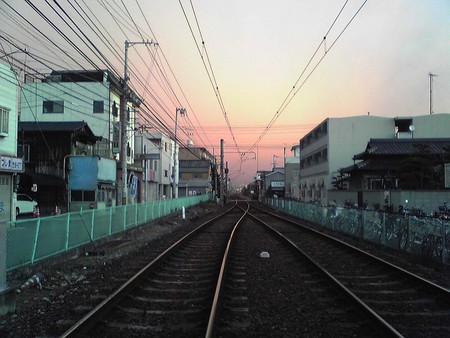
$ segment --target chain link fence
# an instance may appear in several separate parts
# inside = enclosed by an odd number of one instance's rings
[[[76,212],[72,212],[48,217],[19,220],[6,224],[6,270],[9,271],[73,249],[97,240],[162,217],[182,209],[211,199],[210,195],[205,194],[196,196],[165,200],[100,209],[93,209]]]
[[[274,199],[265,198],[264,203],[285,213],[326,228],[392,248],[397,250],[430,257],[444,264],[448,264],[450,260],[450,219],[446,217],[433,217],[410,215],[406,213],[387,213],[375,210],[367,210],[329,206],[325,207],[310,203],[306,203],[292,200]]]

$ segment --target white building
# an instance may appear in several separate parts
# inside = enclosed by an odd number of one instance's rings
[[[15,219],[15,206],[16,196],[14,187],[17,174],[23,171],[23,163],[22,158],[17,158],[17,96],[18,84],[13,70],[7,65],[0,63],[0,222],[10,221]]]
[[[294,152],[294,156],[286,157],[285,160],[285,198],[293,198],[297,199],[300,195],[299,188],[299,165],[300,161],[299,146],[297,145],[290,149]]]
[[[123,92],[121,81],[108,71],[95,70],[91,71],[54,71],[42,81],[36,80],[22,84],[20,121],[25,122],[31,121],[46,122],[72,122],[85,121],[98,139],[95,150],[80,149],[80,154],[90,155],[93,153],[102,157],[119,159],[120,143],[120,110],[122,106]],[[126,105],[127,129],[127,163],[132,165],[134,158],[134,117],[139,101],[132,93],[130,100]]]
[[[135,137],[135,152],[136,162],[141,161],[144,172],[141,188],[142,201],[149,201],[167,198],[178,198],[178,174],[173,177],[174,171],[174,156],[178,155],[179,148],[177,144],[175,149],[176,153],[174,155],[174,150],[175,142],[166,135],[158,131],[150,132],[137,133]],[[178,163],[175,164],[178,168]],[[175,179],[175,184],[172,183]]]
[[[300,150],[301,154],[299,182],[300,188],[300,198],[305,202],[315,201],[324,205],[328,203],[326,191],[332,189],[333,177],[337,177],[339,169],[353,164],[352,159],[354,155],[364,151],[370,138],[431,138],[448,137],[449,133],[450,119],[450,114],[434,114],[421,116],[392,118],[388,117],[364,116],[359,116],[339,118],[328,118],[313,129],[300,140]]]
[[[20,122],[43,122],[50,123],[73,122],[86,122],[96,139],[95,145],[76,144],[71,153],[66,155],[97,155],[106,159],[113,159],[121,162],[117,168],[116,195],[116,202],[123,201],[122,194],[122,160],[120,155],[122,145],[121,138],[125,136],[126,142],[123,151],[127,165],[127,184],[131,187],[130,182],[135,182],[141,174],[141,168],[134,166],[134,131],[136,111],[141,102],[134,93],[129,91],[125,95],[123,81],[107,70],[70,70],[68,71],[54,71],[42,80],[28,77],[22,87],[20,118]],[[129,189],[127,199],[133,204],[136,199]],[[122,125],[125,124],[125,131],[122,137]],[[30,151],[42,151],[39,149],[33,149],[30,144]]]

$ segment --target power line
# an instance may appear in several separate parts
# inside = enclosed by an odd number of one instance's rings
[[[316,49],[301,73],[297,80],[292,87],[290,91],[271,120],[267,126],[249,150],[253,150],[267,133],[268,131],[287,107],[293,99],[298,92],[303,86],[313,73],[325,57],[342,35],[352,22],[357,15],[362,9],[367,2],[366,0],[363,3],[345,26],[338,35],[337,37],[315,65],[301,84],[297,89],[296,87],[300,80],[306,72],[312,61],[315,57],[320,47],[326,42],[326,38],[334,26],[344,9],[348,2],[348,0],[346,0],[344,4],[331,25],[324,37],[321,41],[319,45]]]
[[[200,27],[194,7],[191,0],[191,7],[194,14],[197,26],[202,42],[202,47],[205,51],[208,60],[209,68],[206,63],[203,56],[191,25],[186,12],[183,5],[180,0],[179,1],[180,5],[186,21],[201,59],[208,76],[210,82],[215,94],[223,115],[225,119],[236,149],[239,153],[240,151],[236,139],[234,135],[233,130],[226,111],[222,97],[220,93],[218,84],[216,80],[204,40],[201,31]]]

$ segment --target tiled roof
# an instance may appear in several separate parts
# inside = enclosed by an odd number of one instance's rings
[[[423,153],[441,155],[446,152],[446,148],[450,150],[450,138],[441,138],[437,139],[370,139],[364,152],[354,156],[354,159],[358,159],[369,158],[375,156],[402,155],[411,155]]]
[[[85,121],[75,121],[73,122],[19,122],[18,129],[26,131],[75,131],[86,127],[91,134],[92,132],[88,125]]]

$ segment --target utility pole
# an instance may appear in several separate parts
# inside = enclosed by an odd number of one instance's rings
[[[177,164],[176,158],[177,152],[176,153],[177,141],[177,130],[178,118],[178,114],[179,112],[182,116],[186,113],[186,109],[184,108],[176,108],[175,123],[174,141],[173,164],[173,181],[172,194],[172,198],[174,199],[178,197],[177,194],[178,189],[176,187],[177,182],[176,177],[177,172],[176,168]]]
[[[430,115],[433,114],[432,101],[432,89],[433,77],[435,77],[439,76],[431,73],[429,73],[429,79],[430,95]]]
[[[152,41],[130,42],[126,40],[125,43],[124,73],[123,86],[123,97],[122,106],[120,112],[120,120],[121,130],[120,134],[121,138],[120,155],[121,164],[122,170],[122,205],[126,205],[128,200],[127,171],[127,110],[129,94],[129,89],[127,84],[128,80],[127,67],[128,69],[128,49],[132,46],[137,44],[152,45],[157,45],[159,44]]]
[[[222,138],[220,141],[220,181],[221,179],[220,186],[220,196],[221,206],[223,206],[225,205],[224,194],[224,141]]]
[[[229,171],[228,166],[228,161],[226,161],[225,172],[225,203],[228,199],[228,175]]]

